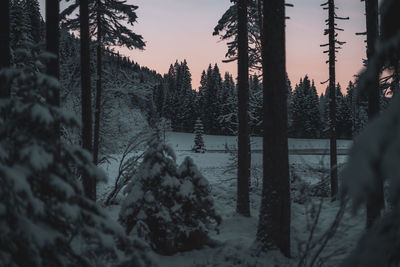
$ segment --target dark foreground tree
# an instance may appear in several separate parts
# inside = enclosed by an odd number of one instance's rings
[[[25,42],[25,50],[15,50],[17,57],[31,57],[35,65],[23,64],[8,69],[6,77],[11,83],[14,97],[3,101],[0,110],[0,150],[2,151],[0,159],[0,211],[1,234],[0,239],[0,266],[120,266],[151,266],[151,262],[142,254],[143,250],[126,238],[121,227],[107,217],[102,209],[84,195],[80,181],[76,176],[77,170],[89,176],[96,176],[102,180],[105,175],[91,162],[91,155],[81,148],[47,137],[54,136],[55,125],[61,124],[67,128],[74,128],[80,125],[73,114],[61,110],[43,100],[48,98],[48,92],[58,85],[52,77],[37,71],[43,67],[42,58],[35,55],[32,43]]]
[[[376,47],[376,43],[378,39],[378,0],[365,0],[366,10],[367,39],[367,59],[371,61],[375,53]],[[382,178],[376,176],[375,185],[379,190],[376,191],[377,195],[371,195],[371,196],[367,203],[367,219],[366,224],[367,228],[370,228],[379,216],[382,209],[384,205],[384,201],[383,184]],[[379,114],[380,108],[380,94],[379,77],[380,73],[376,72],[373,80],[368,85],[368,116],[370,122]]]
[[[10,4],[9,0],[3,0],[0,4],[0,69],[7,68],[10,64],[10,19]],[[10,89],[6,82],[5,77],[0,76],[0,98],[8,98],[10,95]]]
[[[237,189],[237,212],[242,215],[246,216],[250,216],[249,184],[250,176],[250,154],[249,123],[248,106],[249,108],[249,71],[248,48],[247,12],[248,0],[240,0],[237,2],[238,22],[238,119],[239,123],[238,140],[238,156]]]
[[[399,252],[400,248],[399,236],[400,228],[400,182],[399,161],[400,137],[399,133],[400,119],[400,97],[396,95],[389,107],[367,126],[355,141],[345,170],[343,174],[345,186],[344,191],[354,202],[356,208],[362,208],[372,196],[376,196],[380,188],[376,188],[376,179],[383,178],[388,187],[388,192],[391,208],[384,212],[381,218],[375,221],[369,230],[365,231],[356,248],[348,257],[342,266],[348,267],[381,266],[399,266],[400,262]],[[369,84],[374,82],[376,75],[380,73],[385,64],[390,66],[389,72],[393,72],[399,64],[400,54],[400,2],[396,0],[384,0],[380,8],[381,20],[381,36],[375,54],[368,61],[368,66],[361,76],[358,84],[360,93],[367,93],[369,89]]]
[[[92,130],[91,85],[90,61],[89,40],[90,42],[89,33],[89,9],[88,0],[80,0],[80,17],[79,15],[80,22],[81,62],[81,90],[82,134],[82,147],[91,152],[92,150]],[[85,175],[84,174],[83,181],[85,195],[93,200],[96,200],[96,182],[95,178]]]
[[[334,0],[329,0],[322,4],[324,10],[328,10],[328,18],[326,21],[329,28],[325,29],[324,35],[328,35],[329,43],[321,45],[322,47],[326,46],[330,47],[323,53],[328,53],[329,57],[328,63],[329,63],[329,110],[330,128],[329,132],[330,144],[330,169],[331,191],[331,196],[335,201],[338,190],[338,182],[337,159],[337,150],[336,141],[337,137],[336,128],[336,62],[336,54],[341,45],[346,43],[337,40],[337,31],[343,30],[337,27],[336,20],[347,19],[347,18],[338,17],[335,10],[336,8]]]
[[[260,212],[257,239],[260,243],[263,250],[278,248],[282,251],[285,256],[290,257],[290,196],[287,131],[287,89],[286,74],[285,51],[285,0],[272,0],[264,3],[263,11],[264,15],[263,34],[264,38],[263,57],[263,71],[264,109],[263,156],[263,181],[262,200]]]
[[[59,78],[59,1],[50,0],[46,0],[45,8],[46,20],[46,50],[54,56],[47,61],[47,74],[52,77],[58,80]],[[60,107],[60,97],[59,86],[53,87],[51,93],[50,91],[48,102],[52,105],[56,107]],[[59,124],[55,124],[54,138],[59,140],[60,136],[60,128]]]

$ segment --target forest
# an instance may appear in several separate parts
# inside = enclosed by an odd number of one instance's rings
[[[303,2],[290,3],[283,0],[227,0],[227,7],[208,34],[226,45],[224,59],[203,70],[197,87],[186,59],[170,62],[168,73],[160,73],[121,51],[147,51],[146,32],[138,32],[140,6],[133,0],[2,0],[0,7],[0,266],[163,266],[167,267],[234,266],[254,267],[269,266],[400,266],[400,102],[398,94],[400,82],[400,4],[398,0],[362,0],[364,9],[358,11],[365,22],[365,31],[357,34],[365,39],[363,69],[346,84],[338,82],[340,54],[347,43],[339,38],[352,19],[341,14],[351,13],[337,4],[346,0],[313,1],[325,13],[323,37],[326,43],[319,44],[328,75],[322,83],[305,72],[299,81],[291,81],[288,74],[287,23],[291,22],[287,9],[301,9]],[[238,73],[221,72],[221,66],[234,62]]]

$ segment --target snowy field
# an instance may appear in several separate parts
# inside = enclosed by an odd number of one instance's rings
[[[235,136],[225,136],[207,135],[203,135],[204,142],[207,150],[225,150],[226,146],[231,149],[234,149],[237,145],[237,140]],[[183,133],[169,132],[165,134],[166,142],[172,146],[176,150],[191,150],[192,146],[193,146],[194,134],[190,133]],[[289,138],[288,145],[289,143],[289,149],[314,149],[329,150],[329,139],[295,139]],[[258,150],[262,149],[262,137],[251,137],[251,145],[253,150]],[[337,140],[337,149],[346,149],[350,147],[353,141],[347,140]]]
[[[210,232],[210,237],[218,241],[222,244],[216,248],[206,248],[199,250],[177,254],[172,256],[162,256],[151,253],[154,259],[161,267],[198,266],[297,266],[303,252],[305,243],[309,238],[311,228],[313,224],[312,208],[317,206],[323,201],[318,223],[316,224],[313,240],[320,238],[326,231],[332,223],[339,208],[337,202],[331,202],[329,198],[311,197],[299,205],[298,201],[292,201],[292,221],[291,225],[292,243],[292,259],[286,259],[277,252],[255,254],[254,241],[256,235],[260,203],[262,174],[261,163],[262,153],[252,153],[252,160],[251,218],[245,218],[235,214],[236,200],[236,177],[235,170],[228,167],[232,164],[232,155],[223,151],[210,153],[197,154],[190,151],[194,138],[193,134],[175,133],[168,133],[165,140],[174,148],[177,156],[177,163],[180,164],[186,156],[191,156],[202,174],[207,178],[211,185],[216,208],[223,220],[218,233]],[[364,228],[364,214],[354,215],[347,210],[335,236],[328,243],[320,258],[324,262],[324,266],[336,266],[354,246]],[[309,186],[315,185],[328,175],[329,156],[319,155],[291,155],[289,159],[293,176],[298,177]],[[236,137],[214,136],[204,135],[206,150],[224,150],[226,145],[234,147],[236,142]],[[303,140],[289,139],[289,146],[293,148],[310,149],[326,149],[330,146],[328,140]],[[102,166],[110,178],[108,183],[99,187],[100,200],[110,189],[117,172],[118,164],[116,160]],[[119,206],[107,207],[112,218],[118,219]],[[293,200],[301,195],[297,184],[292,184],[292,196]],[[338,141],[338,147],[346,149],[352,145],[350,141]],[[261,148],[261,138],[253,138],[253,148]],[[338,156],[338,164],[344,164],[347,156]],[[119,155],[114,155],[117,160]]]

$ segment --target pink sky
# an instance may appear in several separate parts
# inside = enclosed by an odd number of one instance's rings
[[[186,59],[191,70],[194,88],[199,87],[200,74],[210,63],[219,65],[222,73],[228,71],[236,76],[236,63],[222,63],[226,50],[226,44],[219,41],[218,37],[212,35],[213,28],[226,9],[231,5],[230,0],[128,0],[139,6],[138,13],[138,22],[135,26],[135,31],[143,35],[147,43],[146,51],[129,51],[123,48],[122,52],[141,64],[162,73],[167,73],[170,64],[178,60]],[[287,8],[287,15],[292,18],[287,22],[287,69],[292,85],[298,83],[299,79],[306,74],[315,81],[319,92],[324,91],[326,86],[319,83],[328,79],[328,67],[325,63],[327,56],[322,53],[323,49],[319,45],[326,42],[327,36],[323,36],[324,22],[328,12],[319,7],[323,0],[291,0],[295,8]],[[337,70],[337,81],[342,84],[343,92],[349,80],[354,80],[353,76],[359,72],[362,67],[362,59],[365,54],[365,46],[362,36],[356,36],[355,33],[365,31],[364,4],[357,0],[337,0],[336,2],[339,7],[338,14],[351,17],[349,21],[339,21],[339,26],[344,28],[345,32],[339,32],[339,38],[347,42],[338,55]]]
[[[217,22],[224,12],[231,4],[230,0],[127,0],[133,4],[138,5],[138,22],[134,27],[135,32],[143,35],[147,45],[144,51],[121,49],[121,53],[130,57],[141,65],[146,66],[157,71],[162,74],[167,72],[170,64],[179,61],[187,60],[192,76],[194,89],[198,87],[201,73],[210,64],[218,63],[222,74],[227,71],[236,76],[237,63],[222,63],[226,50],[226,44],[219,41],[219,37],[212,35],[213,29]],[[328,66],[325,62],[327,58],[319,44],[327,42],[327,36],[323,36],[324,21],[328,13],[319,6],[326,0],[291,0],[295,8],[287,8],[287,15],[291,17],[287,22],[287,71],[293,86],[306,74],[315,81],[319,93],[325,90],[326,85],[320,85],[320,82],[328,79]],[[362,59],[365,55],[365,45],[362,36],[356,36],[355,32],[365,32],[364,3],[359,0],[335,0],[339,8],[338,15],[351,17],[349,21],[339,21],[339,27],[344,28],[345,32],[339,32],[339,39],[347,42],[338,55],[337,70],[337,82],[341,83],[343,92],[350,80],[354,80],[354,75],[358,73],[362,67]]]

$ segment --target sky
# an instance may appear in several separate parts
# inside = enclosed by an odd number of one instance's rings
[[[146,42],[146,47],[144,51],[121,48],[120,52],[141,65],[153,69],[162,74],[166,73],[171,63],[186,59],[192,74],[192,84],[194,88],[198,88],[202,70],[207,68],[209,64],[218,64],[222,75],[226,70],[236,77],[237,71],[237,63],[222,63],[227,49],[225,42],[221,42],[218,36],[212,36],[213,29],[224,12],[228,9],[231,4],[230,0],[129,0],[127,1],[140,7],[137,11],[138,21],[133,28],[136,33],[141,34]],[[290,3],[294,4],[294,8],[287,8],[287,14],[291,19],[287,21],[286,38],[287,71],[293,87],[303,77],[307,74],[315,83],[319,92],[325,91],[326,86],[319,83],[328,80],[327,54],[323,54],[324,49],[319,45],[327,42],[328,37],[323,35],[327,13],[320,5],[325,0],[291,0]],[[344,32],[339,32],[339,40],[347,42],[337,56],[337,74],[336,79],[342,86],[343,93],[347,85],[362,68],[362,60],[365,56],[365,45],[363,36],[356,36],[355,32],[365,32],[364,3],[359,0],[335,0],[339,8],[337,12],[339,16],[350,17],[349,21],[338,21],[339,27],[344,29]]]

